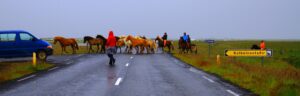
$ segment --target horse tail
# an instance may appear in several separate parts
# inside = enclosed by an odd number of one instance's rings
[[[86,43],[87,39],[85,36],[84,39],[83,43]]]

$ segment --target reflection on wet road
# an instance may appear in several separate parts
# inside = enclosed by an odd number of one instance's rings
[[[217,78],[199,70],[192,68],[167,54],[145,54],[141,55],[125,54],[118,54],[115,56],[117,60],[116,62],[116,66],[112,67],[108,65],[108,57],[104,54],[94,54],[90,55],[87,54],[79,56],[74,56],[50,57],[50,61],[58,64],[58,66],[49,70],[46,74],[38,75],[26,80],[20,82],[16,84],[11,84],[12,87],[10,87],[4,90],[0,91],[0,96],[225,96],[244,95],[248,93],[222,81]]]

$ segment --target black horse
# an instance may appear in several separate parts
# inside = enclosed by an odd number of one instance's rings
[[[103,45],[101,45],[101,48],[100,53],[105,53],[106,51],[105,47],[107,40],[104,36],[100,35],[97,35],[96,38],[103,40]],[[116,46],[116,49],[120,49],[120,53],[121,51],[121,47],[120,46]],[[117,36],[115,36],[115,37],[117,42],[119,39],[121,38]]]
[[[258,45],[254,44],[253,44],[251,48],[252,49],[260,49],[260,47]]]
[[[100,54],[101,53],[105,53],[106,51],[105,44],[106,46],[107,39],[101,35],[97,35],[96,38],[101,39],[103,42],[101,46]]]

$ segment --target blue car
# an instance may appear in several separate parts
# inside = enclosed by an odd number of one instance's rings
[[[33,52],[37,52],[36,53],[37,58],[42,60],[46,60],[47,56],[51,55],[53,54],[53,50],[51,44],[43,40],[37,38],[28,32],[24,31],[15,30],[13,31],[0,31],[0,58],[4,58],[23,57],[27,57],[32,56]]]

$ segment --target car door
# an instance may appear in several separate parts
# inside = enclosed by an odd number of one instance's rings
[[[15,52],[17,51],[16,48],[16,33],[0,33],[0,57],[13,57],[17,55],[19,53]]]
[[[34,38],[31,34],[25,33],[19,33],[19,39],[20,39],[17,45],[17,47],[20,51],[22,56],[31,56],[33,52],[35,52],[37,48],[37,46],[36,42],[35,37]]]

